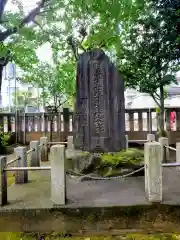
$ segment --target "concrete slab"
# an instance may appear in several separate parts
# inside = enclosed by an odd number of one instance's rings
[[[79,182],[78,178],[71,178],[67,175],[67,204],[60,207],[63,208],[96,207],[126,206],[145,205],[150,205],[145,198],[144,183],[144,177],[131,177],[119,180],[108,180]],[[50,171],[39,171],[37,172],[29,172],[29,183],[25,184],[13,185],[8,188],[8,197],[9,205],[0,208],[0,211],[8,210],[29,209],[49,209],[54,207],[51,200],[50,181]],[[180,175],[175,168],[163,168],[163,204],[176,205],[180,205],[180,188],[179,184],[180,180]],[[46,163],[42,165],[49,165],[48,161]]]

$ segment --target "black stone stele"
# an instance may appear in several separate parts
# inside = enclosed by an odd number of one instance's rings
[[[75,149],[92,152],[116,152],[125,148],[125,116],[124,93],[124,82],[117,69],[110,61],[102,49],[95,49],[89,52],[85,52],[79,56],[77,67],[76,90],[76,98],[74,122],[74,141]]]

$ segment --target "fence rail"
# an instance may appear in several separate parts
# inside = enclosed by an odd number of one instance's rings
[[[166,145],[164,147],[174,151],[176,151],[176,148]]]
[[[180,167],[180,162],[174,162],[172,163],[162,163],[162,167]]]
[[[62,112],[54,114],[52,122],[52,113],[23,113],[17,112],[17,114],[13,113],[0,113],[0,126],[2,126],[2,131],[7,132],[11,132],[15,134],[18,142],[24,144],[28,143],[33,140],[38,140],[43,134],[49,137],[52,129],[52,142],[62,142],[66,141],[68,136],[72,135],[73,127],[73,112],[70,110],[65,108]],[[126,128],[126,132],[131,140],[138,140],[146,139],[146,135],[149,133],[155,133],[157,130],[157,118],[156,109],[155,108],[151,109],[125,109]],[[167,131],[170,144],[174,144],[179,141],[180,137],[180,108],[166,108],[166,116],[165,127]],[[172,124],[170,120],[170,113],[174,110],[176,118],[174,123]],[[17,126],[16,133],[15,132],[15,126]]]
[[[25,153],[28,154],[32,152],[36,150],[33,148],[31,149],[30,149]]]
[[[10,160],[12,161],[7,162],[7,165],[10,165],[15,162],[21,159],[20,157],[15,157],[17,158]]]
[[[66,140],[65,142],[48,142],[48,145],[59,144],[67,144]]]
[[[40,167],[12,167],[4,169],[4,171],[23,171],[27,170],[30,171],[45,170],[51,170],[51,167],[49,166],[42,166]]]

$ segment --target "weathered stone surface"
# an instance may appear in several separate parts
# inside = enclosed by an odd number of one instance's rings
[[[96,157],[92,154],[76,150],[72,151],[67,150],[66,153],[66,155],[67,159],[71,159],[72,163],[72,170],[78,173],[82,173],[86,171],[87,168],[88,170],[91,166],[92,165],[96,164]]]
[[[76,93],[76,104],[75,109],[76,113],[74,117],[74,144],[76,149],[80,149],[84,151],[95,152],[115,152],[125,148],[125,118],[124,95],[124,83],[118,72],[118,71],[101,49],[95,49],[89,52],[86,52],[80,55],[77,68]]]

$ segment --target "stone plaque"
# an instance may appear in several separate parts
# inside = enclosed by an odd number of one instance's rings
[[[74,127],[74,135],[75,139],[74,144],[76,149],[84,150],[92,152],[115,152],[125,148],[125,118],[124,95],[124,83],[115,66],[111,63],[109,59],[101,49],[95,49],[89,52],[86,52],[80,55],[77,67],[76,92],[76,99]]]

